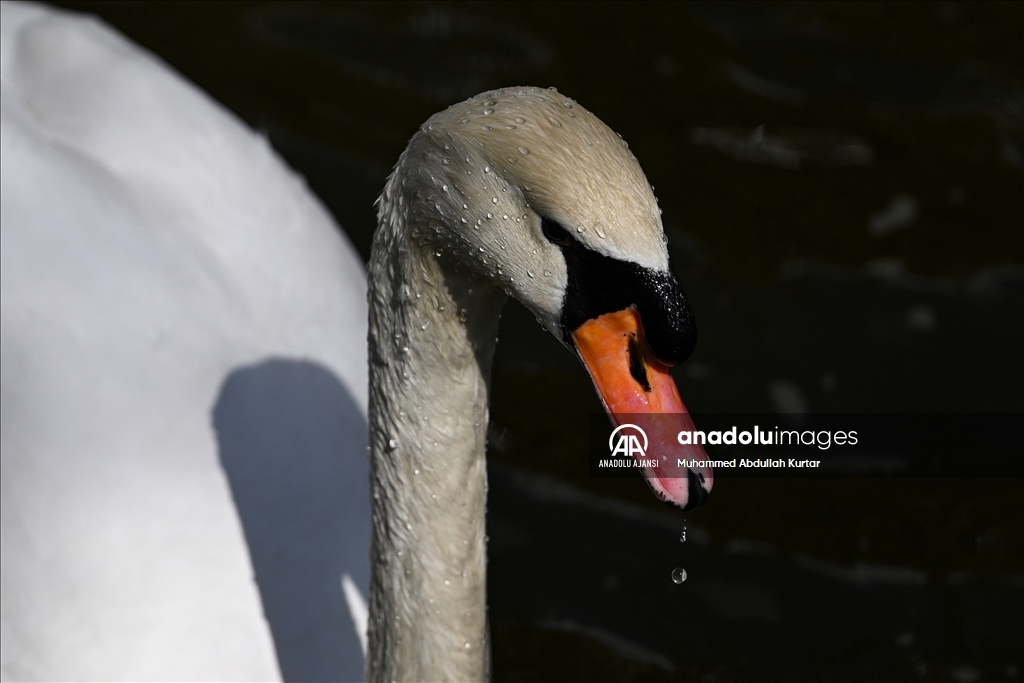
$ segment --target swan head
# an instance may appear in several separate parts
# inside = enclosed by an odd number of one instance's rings
[[[672,270],[656,197],[638,162],[625,141],[585,108],[553,89],[515,87],[483,93],[428,118],[411,140],[382,194],[381,221],[408,232],[401,238],[429,252],[450,270],[493,285],[523,303],[543,325],[584,362],[613,423],[638,425],[650,442],[644,473],[656,496],[687,510],[705,500],[713,482],[710,468],[676,468],[676,458],[706,459],[699,445],[681,453],[675,434],[693,428],[668,369],[688,357],[696,344],[696,328],[690,308]]]

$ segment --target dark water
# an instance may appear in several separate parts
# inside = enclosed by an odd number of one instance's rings
[[[597,4],[207,4],[80,4],[153,51],[261,130],[326,203],[366,258],[374,225],[373,200],[410,134],[431,113],[483,89],[511,85],[553,85],[594,112],[627,139],[658,192],[675,266],[699,322],[699,348],[675,374],[688,407],[702,412],[1024,412],[1024,4],[922,3]],[[1024,484],[1013,478],[980,478],[964,454],[964,476],[941,478],[722,479],[705,507],[685,515],[660,507],[641,480],[590,479],[578,454],[585,450],[587,415],[600,409],[583,369],[519,307],[511,303],[503,319],[495,368],[491,439],[490,596],[495,681],[560,680],[998,681],[1024,679]],[[687,568],[688,579],[677,586],[669,576],[675,566]]]

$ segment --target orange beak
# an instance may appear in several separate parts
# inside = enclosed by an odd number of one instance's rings
[[[683,509],[692,509],[705,500],[713,485],[713,474],[710,467],[680,465],[681,461],[707,461],[707,456],[701,445],[680,445],[677,437],[680,431],[696,429],[682,401],[668,366],[655,357],[646,343],[640,315],[634,306],[621,311],[605,314],[584,323],[571,334],[613,425],[632,424],[642,429],[648,440],[644,455],[632,454],[648,483],[659,498]]]

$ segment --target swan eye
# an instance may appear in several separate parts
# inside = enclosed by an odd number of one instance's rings
[[[555,244],[561,247],[567,247],[574,243],[570,234],[555,221],[547,218],[542,218],[542,230],[546,239]]]

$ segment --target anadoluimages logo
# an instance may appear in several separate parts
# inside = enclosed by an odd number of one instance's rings
[[[608,444],[612,457],[616,455],[646,457],[645,453],[648,446],[648,438],[643,429],[636,425],[627,423],[616,427],[610,435]],[[640,440],[642,437],[642,446]]]

